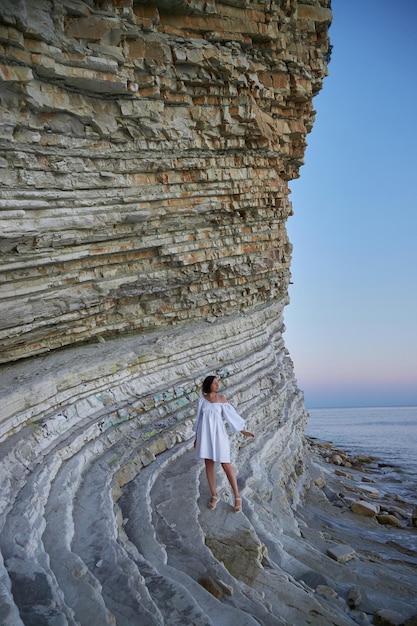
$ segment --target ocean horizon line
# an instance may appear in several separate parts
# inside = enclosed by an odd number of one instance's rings
[[[357,405],[321,406],[307,406],[305,407],[307,411],[311,410],[315,410],[352,409],[372,409],[395,408],[417,408],[417,404],[380,404],[382,405],[374,404],[368,405]]]

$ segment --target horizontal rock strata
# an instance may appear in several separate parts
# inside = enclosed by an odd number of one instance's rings
[[[286,297],[291,250],[284,224],[291,211],[287,181],[298,175],[305,147],[305,136],[313,124],[312,97],[319,91],[324,73],[330,11],[319,3],[259,2],[252,8],[245,2],[178,2],[172,16],[169,3],[123,2],[106,3],[56,2],[27,3],[4,0],[0,9],[0,67],[2,104],[0,182],[2,221],[0,244],[2,259],[0,318],[1,363],[88,340],[223,315]]]

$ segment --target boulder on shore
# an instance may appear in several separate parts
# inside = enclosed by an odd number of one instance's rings
[[[360,515],[371,517],[375,517],[379,513],[379,509],[378,505],[371,504],[363,500],[357,500],[352,503],[350,507],[353,512]]]

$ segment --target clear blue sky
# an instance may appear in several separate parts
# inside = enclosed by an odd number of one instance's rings
[[[291,302],[284,311],[286,328],[285,341],[292,357],[299,386],[304,391],[306,407],[417,405],[417,12],[417,0],[332,0],[333,22],[330,31],[333,53],[322,91],[313,101],[317,114],[313,131],[307,138],[308,146],[299,179],[290,184],[294,215],[286,224],[293,246]]]

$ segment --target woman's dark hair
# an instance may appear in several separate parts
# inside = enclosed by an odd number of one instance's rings
[[[215,380],[216,376],[210,375],[205,378],[202,384],[202,390],[203,394],[207,394],[210,393],[210,390],[212,382]]]

